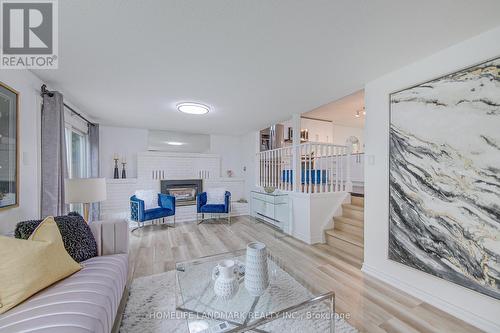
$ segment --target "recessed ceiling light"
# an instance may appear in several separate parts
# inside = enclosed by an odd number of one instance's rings
[[[167,141],[166,144],[174,146],[180,146],[185,144],[181,142],[170,141]]]
[[[185,113],[190,114],[200,115],[208,113],[210,111],[209,107],[203,104],[191,102],[187,102],[185,103],[181,103],[177,105],[177,109],[181,112]]]

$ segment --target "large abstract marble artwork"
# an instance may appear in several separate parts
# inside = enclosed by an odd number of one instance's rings
[[[389,259],[444,279],[500,300],[500,59],[496,59],[420,85],[390,95],[390,188]]]

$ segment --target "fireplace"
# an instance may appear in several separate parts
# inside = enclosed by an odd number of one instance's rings
[[[196,194],[203,192],[202,185],[202,179],[187,179],[185,180],[161,180],[161,193],[162,193],[174,196],[176,199],[176,206],[196,205]]]

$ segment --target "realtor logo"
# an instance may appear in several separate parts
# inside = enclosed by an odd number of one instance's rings
[[[57,69],[57,0],[46,0],[42,1],[36,0],[27,1],[19,0],[1,0],[1,15],[2,20],[1,29],[1,41],[2,39],[0,68],[16,68],[23,69],[27,68],[40,69]]]

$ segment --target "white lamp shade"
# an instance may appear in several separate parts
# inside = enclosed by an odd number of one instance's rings
[[[106,194],[106,183],[105,178],[83,178],[79,179],[65,179],[65,203],[93,203],[98,202],[105,201],[107,197]]]

